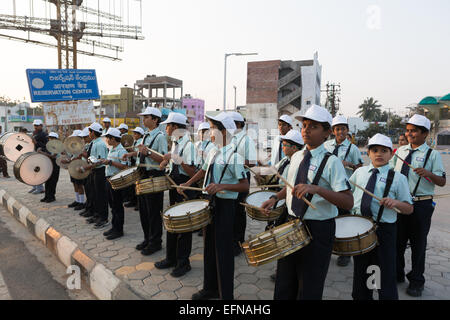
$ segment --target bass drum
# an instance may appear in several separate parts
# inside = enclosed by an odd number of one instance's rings
[[[34,151],[34,145],[33,141],[31,137],[24,133],[12,132],[8,132],[0,136],[0,155],[4,156],[9,160],[13,162],[17,161],[17,160],[22,154]]]
[[[18,158],[13,167],[13,171],[15,176],[17,180],[28,185],[35,186],[40,185],[46,182],[50,177],[52,173],[53,167],[52,162],[49,157],[40,153],[34,152],[29,152],[23,154]]]

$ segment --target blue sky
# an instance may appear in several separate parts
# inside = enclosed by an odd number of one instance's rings
[[[322,87],[329,81],[340,83],[342,90],[341,112],[348,116],[354,115],[365,97],[373,96],[385,107],[398,111],[428,95],[442,95],[450,93],[450,0],[417,1],[388,0],[340,0],[280,0],[276,1],[256,0],[232,0],[222,1],[200,0],[175,0],[155,1],[143,0],[143,27],[144,41],[126,41],[121,63],[79,55],[79,68],[96,68],[99,80],[99,88],[106,94],[118,92],[119,88],[125,84],[132,86],[135,80],[144,78],[147,74],[167,75],[182,79],[184,83],[184,92],[205,99],[208,110],[223,106],[223,65],[225,52],[258,52],[259,56],[243,57],[230,57],[228,61],[227,101],[230,108],[234,104],[233,84],[237,86],[237,105],[245,105],[247,62],[272,59],[291,60],[311,59],[316,50],[319,54],[319,61],[322,65]],[[57,68],[56,49],[49,49],[0,39],[0,56],[3,74],[0,80],[0,95],[7,95],[13,98],[29,100],[25,68]],[[375,19],[370,7],[379,13],[379,19]],[[86,0],[84,4],[93,5],[98,1]]]

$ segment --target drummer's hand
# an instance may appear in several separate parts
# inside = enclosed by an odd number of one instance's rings
[[[353,163],[346,161],[342,161],[344,167],[348,167],[353,169],[353,170],[355,169],[355,165]]]
[[[294,187],[291,194],[300,199],[306,195],[307,193],[311,194],[315,194],[318,192],[318,188],[320,188],[316,185],[306,184],[299,184],[295,186]]]
[[[415,171],[414,172],[420,176],[423,177],[427,178],[431,178],[432,176],[432,172],[429,171],[423,168],[417,168],[413,170]]]
[[[159,164],[160,170],[161,170],[165,169],[166,165],[167,167],[168,161],[164,160],[160,163],[160,166]]]
[[[270,211],[274,206],[276,202],[276,200],[272,198],[264,202],[263,203],[261,206],[262,210],[263,208],[262,212],[267,215],[269,215]]]
[[[170,161],[172,155],[170,154],[172,153],[168,153],[163,156],[163,161],[168,161],[166,162]]]
[[[127,161],[130,156],[131,158],[131,153],[127,153],[123,155],[121,160],[123,161]]]
[[[380,201],[380,205],[390,209],[392,209],[398,205],[399,201],[391,198],[386,198],[388,197],[384,198]]]
[[[103,165],[105,165],[109,163],[109,160],[107,159],[99,159],[99,162]]]
[[[209,194],[213,195],[220,191],[224,190],[223,185],[221,184],[217,184],[211,183],[206,187],[206,191]]]
[[[179,188],[176,189],[179,194],[182,195],[183,193],[183,189]],[[182,186],[186,186],[188,187],[191,186],[186,183],[183,183],[179,185]]]
[[[177,154],[173,154],[171,157],[171,158],[174,162],[176,164],[181,164],[183,161],[182,157]]]

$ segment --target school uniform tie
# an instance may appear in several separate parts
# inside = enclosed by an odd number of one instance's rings
[[[370,208],[372,200],[371,196],[364,192],[362,198],[361,203],[361,207],[360,209],[363,216],[371,217],[372,215],[371,208]],[[370,193],[374,193],[376,183],[377,179],[377,175],[379,171],[378,169],[374,168],[373,167],[372,172],[372,173],[367,184],[365,188],[366,190],[372,192]]]
[[[307,182],[307,176],[310,165],[310,161],[312,156],[311,152],[307,149],[305,149],[304,153],[304,157],[300,164],[297,174],[294,186],[300,184],[306,184]],[[303,214],[304,206],[307,204],[301,199],[299,199],[293,195],[291,208],[295,215],[299,217]]]
[[[408,177],[409,173],[409,168],[408,164],[404,163],[406,162],[410,164],[411,164],[412,155],[415,151],[419,150],[417,149],[413,150],[409,150],[409,153],[406,158],[405,158],[401,169],[401,173],[407,177]]]
[[[343,145],[336,145],[334,150],[333,151],[333,155],[338,156],[338,152],[339,148]]]

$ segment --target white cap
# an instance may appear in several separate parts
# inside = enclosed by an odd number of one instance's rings
[[[78,135],[80,137],[85,137],[89,136],[89,127],[85,127]]]
[[[206,129],[210,129],[210,125],[209,122],[202,122],[199,126],[197,131],[200,131]]]
[[[54,132],[50,132],[48,136],[51,137],[55,137],[53,138],[59,139],[59,135],[58,134]]]
[[[139,133],[142,135],[144,135],[145,132],[144,131],[141,127],[137,127],[131,131]]]
[[[160,118],[162,117],[161,111],[157,108],[153,107],[147,107],[144,111],[144,112],[136,114],[139,116],[152,115],[156,116]]]
[[[122,123],[116,128],[119,129],[124,129],[128,130],[128,126],[124,123]]]
[[[369,138],[368,147],[369,147],[373,145],[378,145],[387,147],[391,149],[392,151],[393,147],[392,142],[390,138],[382,134],[376,133],[370,140]]]
[[[40,119],[36,119],[33,121],[33,125],[40,126],[38,125],[43,125],[43,121]]]
[[[337,116],[333,118],[332,122],[332,126],[338,125],[340,124],[344,124],[348,125],[348,122],[346,117],[341,115],[337,115]]]
[[[225,128],[225,129],[234,131],[235,130],[237,129],[236,125],[234,121],[227,113],[223,112],[221,112],[221,113],[214,117],[212,116],[208,116],[206,115],[205,117],[212,120],[220,122]]]
[[[111,136],[118,138],[121,138],[121,131],[120,133],[119,129],[115,128],[109,128],[107,132],[106,131],[106,136],[110,135]]]
[[[412,124],[418,126],[424,127],[429,131],[431,127],[431,124],[429,119],[424,116],[416,114],[412,116],[407,123],[408,124]]]
[[[111,123],[111,122],[110,118],[106,117],[101,121],[103,122],[107,122]]]
[[[278,120],[285,122],[292,126],[293,126],[293,121],[291,117],[287,115],[281,115]]]
[[[303,121],[303,119],[308,119],[313,120],[319,122],[328,122],[331,127],[332,123],[332,117],[328,110],[323,107],[316,105],[312,105],[306,112],[303,116],[297,116],[296,119],[300,120],[298,121]]]
[[[91,129],[96,132],[101,133],[102,133],[103,128],[102,127],[99,123],[96,122],[92,123],[89,127],[89,129]]]
[[[297,130],[292,129],[288,131],[286,135],[280,137],[281,140],[288,140],[296,143],[302,145],[304,145],[304,142],[300,132]]]
[[[229,111],[228,113],[227,111],[227,115],[233,119],[233,121],[244,122],[245,122],[245,120],[241,114],[237,112],[233,111]]]
[[[79,136],[79,135],[82,131],[83,130],[79,130],[77,129],[73,131],[71,135],[72,136]]]
[[[183,125],[187,125],[187,118],[183,114],[175,112],[170,112],[167,119],[163,122],[160,124],[167,124],[174,123]]]

